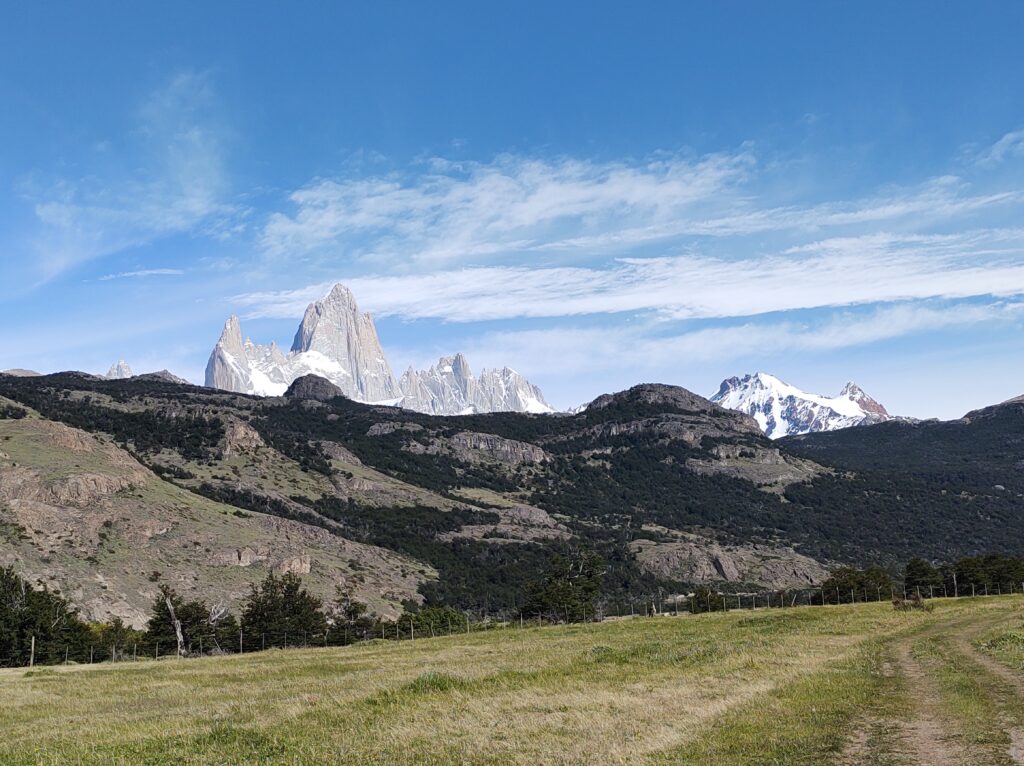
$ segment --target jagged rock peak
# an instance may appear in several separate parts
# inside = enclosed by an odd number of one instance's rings
[[[478,379],[473,374],[468,361],[461,352],[453,355],[442,357],[427,370],[417,371],[410,367],[399,381],[403,407],[430,414],[447,415],[511,411],[526,412],[539,414],[552,412],[541,391],[520,374],[506,367],[500,370],[483,369]]]
[[[746,413],[754,418],[765,433],[771,438],[837,429],[886,421],[892,418],[883,406],[864,392],[856,383],[849,382],[836,397],[828,397],[803,391],[770,374],[760,372],[724,380],[711,400],[725,407]]]
[[[125,360],[121,359],[118,362],[111,366],[104,377],[110,380],[116,380],[134,377],[134,373]]]
[[[539,389],[513,370],[483,370],[477,379],[463,354],[444,357],[428,370],[416,371],[410,367],[399,381],[394,377],[379,340],[372,316],[361,312],[352,291],[339,283],[322,299],[308,305],[287,355],[274,342],[264,346],[244,339],[238,317],[229,317],[207,365],[206,386],[244,393],[271,396],[282,396],[295,379],[311,373],[332,382],[347,397],[361,402],[402,406],[431,414],[444,415],[499,411],[552,412]]]
[[[310,400],[325,402],[344,395],[341,389],[325,378],[312,374],[307,374],[295,379],[285,392],[284,396],[291,399]]]

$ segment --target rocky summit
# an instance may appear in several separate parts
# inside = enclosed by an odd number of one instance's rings
[[[289,352],[285,353],[274,343],[264,346],[243,338],[240,322],[236,315],[229,318],[210,357],[206,372],[206,386],[223,390],[265,396],[281,396],[297,378],[312,374],[330,381],[345,396],[356,401],[392,405],[439,416],[502,411],[542,413],[553,411],[538,388],[512,369],[483,369],[477,379],[462,354],[444,358],[427,370],[410,369],[397,381],[378,338],[372,315],[360,311],[352,292],[338,283],[325,298],[308,305]]]
[[[834,430],[883,422],[892,418],[885,408],[854,383],[847,383],[838,396],[830,397],[806,392],[789,384],[770,374],[759,372],[725,380],[711,400],[724,407],[745,413],[754,418],[766,435],[772,438]]]
[[[134,373],[132,369],[125,360],[121,359],[110,367],[105,377],[112,380],[117,379],[125,379],[133,377]]]

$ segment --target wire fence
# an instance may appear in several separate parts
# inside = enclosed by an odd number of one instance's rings
[[[239,630],[237,640],[201,640],[186,653],[179,653],[177,645],[134,641],[125,644],[93,645],[87,648],[66,646],[62,663],[59,659],[37,663],[35,635],[31,637],[31,651],[26,666],[62,664],[90,664],[169,660],[277,650],[344,646],[371,641],[398,642],[473,633],[532,629],[548,626],[599,622],[634,618],[675,617],[716,612],[792,609],[890,601],[897,605],[911,601],[921,603],[931,600],[987,597],[1024,593],[1024,582],[979,587],[972,584],[961,587],[936,586],[918,587],[829,588],[817,587],[755,592],[730,592],[705,589],[691,594],[668,594],[645,598],[611,600],[600,603],[592,611],[584,610],[581,620],[559,619],[550,614],[527,614],[521,611],[515,615],[474,621],[469,615],[418,625],[414,614],[396,621],[360,626],[332,626],[326,632],[280,631],[261,632],[258,636]]]

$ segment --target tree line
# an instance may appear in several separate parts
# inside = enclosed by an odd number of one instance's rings
[[[409,606],[394,620],[376,616],[349,591],[339,590],[328,603],[307,590],[298,575],[269,573],[263,581],[253,585],[235,615],[223,606],[198,599],[188,600],[167,584],[160,586],[144,630],[133,629],[118,618],[104,623],[86,622],[64,598],[46,588],[34,589],[10,567],[0,569],[0,667],[130,660],[139,657],[189,657],[305,646],[340,646],[373,639],[402,640],[487,629],[496,623],[475,620],[450,606]],[[670,611],[698,613],[728,609],[880,601],[914,592],[922,597],[1024,592],[1024,559],[992,554],[937,565],[919,558],[910,559],[898,581],[880,567],[834,569],[823,583],[809,588],[765,594],[723,593],[703,585],[684,598],[675,597],[671,606],[651,600],[635,614]],[[556,555],[543,575],[525,584],[520,620],[569,623],[603,618],[610,610],[600,601],[606,564],[599,554],[583,549],[567,556]]]

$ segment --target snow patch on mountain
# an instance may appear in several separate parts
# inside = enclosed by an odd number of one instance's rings
[[[868,395],[855,383],[849,382],[837,396],[831,397],[806,392],[767,373],[759,373],[726,379],[711,400],[724,407],[746,413],[754,418],[767,436],[774,439],[790,435],[832,430],[881,422],[892,418],[883,406]]]
[[[327,379],[353,400],[369,403],[392,405],[436,415],[452,415],[500,411],[553,412],[538,388],[512,369],[484,369],[476,379],[462,353],[446,357],[427,370],[410,369],[398,380],[394,377],[370,314],[360,312],[351,291],[338,283],[324,299],[309,305],[287,355],[274,343],[263,346],[243,337],[238,317],[229,317],[207,365],[205,385],[225,390],[267,396],[282,396],[295,379],[311,374]]]
[[[466,414],[505,411],[536,413],[549,413],[553,411],[540,390],[519,373],[509,368],[482,370],[479,378],[474,377],[466,358],[460,353],[453,356],[443,357],[429,369],[417,371],[410,367],[399,381],[403,407],[431,414]]]
[[[125,360],[121,359],[110,367],[108,371],[104,377],[109,380],[115,380],[126,379],[134,377],[132,369]]]

